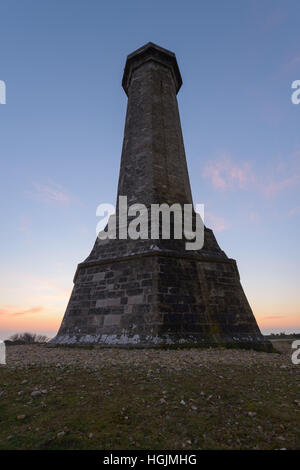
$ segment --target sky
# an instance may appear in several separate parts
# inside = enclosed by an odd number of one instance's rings
[[[6,104],[0,104],[1,207],[0,300],[0,340],[16,332],[31,331],[54,336],[60,324],[71,292],[76,265],[89,255],[96,237],[96,207],[102,202],[115,204],[127,100],[121,85],[126,56],[149,41],[175,52],[183,80],[178,100],[194,203],[205,204],[205,224],[212,228],[222,249],[231,257],[237,260],[243,287],[262,332],[300,331],[300,252],[299,248],[300,222],[300,105],[291,103],[292,81],[300,80],[299,1],[253,0],[186,0],[119,1],[81,0],[2,0],[0,6],[0,79],[6,83]]]

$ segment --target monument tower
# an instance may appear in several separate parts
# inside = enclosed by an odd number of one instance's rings
[[[97,238],[91,253],[86,260],[78,265],[74,280],[74,287],[60,328],[52,343],[61,344],[89,344],[150,347],[163,344],[203,346],[226,344],[233,344],[267,350],[269,346],[261,334],[242,288],[236,263],[221,250],[211,229],[204,227],[204,245],[200,250],[187,251],[184,239],[113,239],[101,240]],[[148,43],[127,57],[122,84],[128,100],[118,188],[118,196],[127,196],[128,205],[143,204],[148,208],[153,204],[193,204],[176,95],[182,85],[182,81],[175,54],[152,43]],[[118,227],[121,221],[117,218]]]

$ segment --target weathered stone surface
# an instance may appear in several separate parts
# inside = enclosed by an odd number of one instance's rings
[[[205,227],[205,240],[203,248],[198,251],[185,251],[185,240],[150,240],[96,240],[92,252],[84,262],[78,265],[74,280],[74,288],[60,330],[52,342],[62,344],[94,343],[98,344],[148,347],[154,345],[167,344],[203,346],[222,344],[232,344],[263,349],[269,349],[269,344],[263,339],[240,283],[236,262],[228,257],[220,248],[211,230]],[[192,199],[176,95],[182,83],[178,65],[174,54],[150,43],[128,56],[123,79],[123,86],[128,96],[128,101],[118,189],[118,196],[127,196],[129,205],[136,203],[144,204],[148,209],[152,203],[167,203],[192,204]]]

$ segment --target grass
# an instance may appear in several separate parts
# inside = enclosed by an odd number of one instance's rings
[[[79,365],[8,367],[0,367],[0,449],[152,449],[300,449],[300,432],[299,428],[300,408],[297,402],[300,397],[300,366],[283,368],[271,366],[262,362],[258,365],[215,364],[170,371],[164,367],[138,366],[111,365],[98,370],[92,370]],[[48,391],[35,396],[30,395],[34,389]]]

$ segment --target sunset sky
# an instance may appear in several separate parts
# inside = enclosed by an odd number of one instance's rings
[[[6,105],[0,104],[1,199],[0,340],[16,332],[31,331],[54,336],[61,322],[70,294],[77,264],[89,255],[96,237],[96,206],[101,203],[115,203],[127,99],[120,83],[127,55],[150,40],[176,53],[183,80],[178,99],[194,202],[205,204],[205,224],[214,229],[218,242],[227,255],[237,260],[243,286],[262,332],[300,332],[300,106],[291,103],[292,81],[300,79],[299,0],[188,1],[166,0],[137,1],[63,0],[2,0],[0,8],[0,79],[5,81],[7,90]]]

